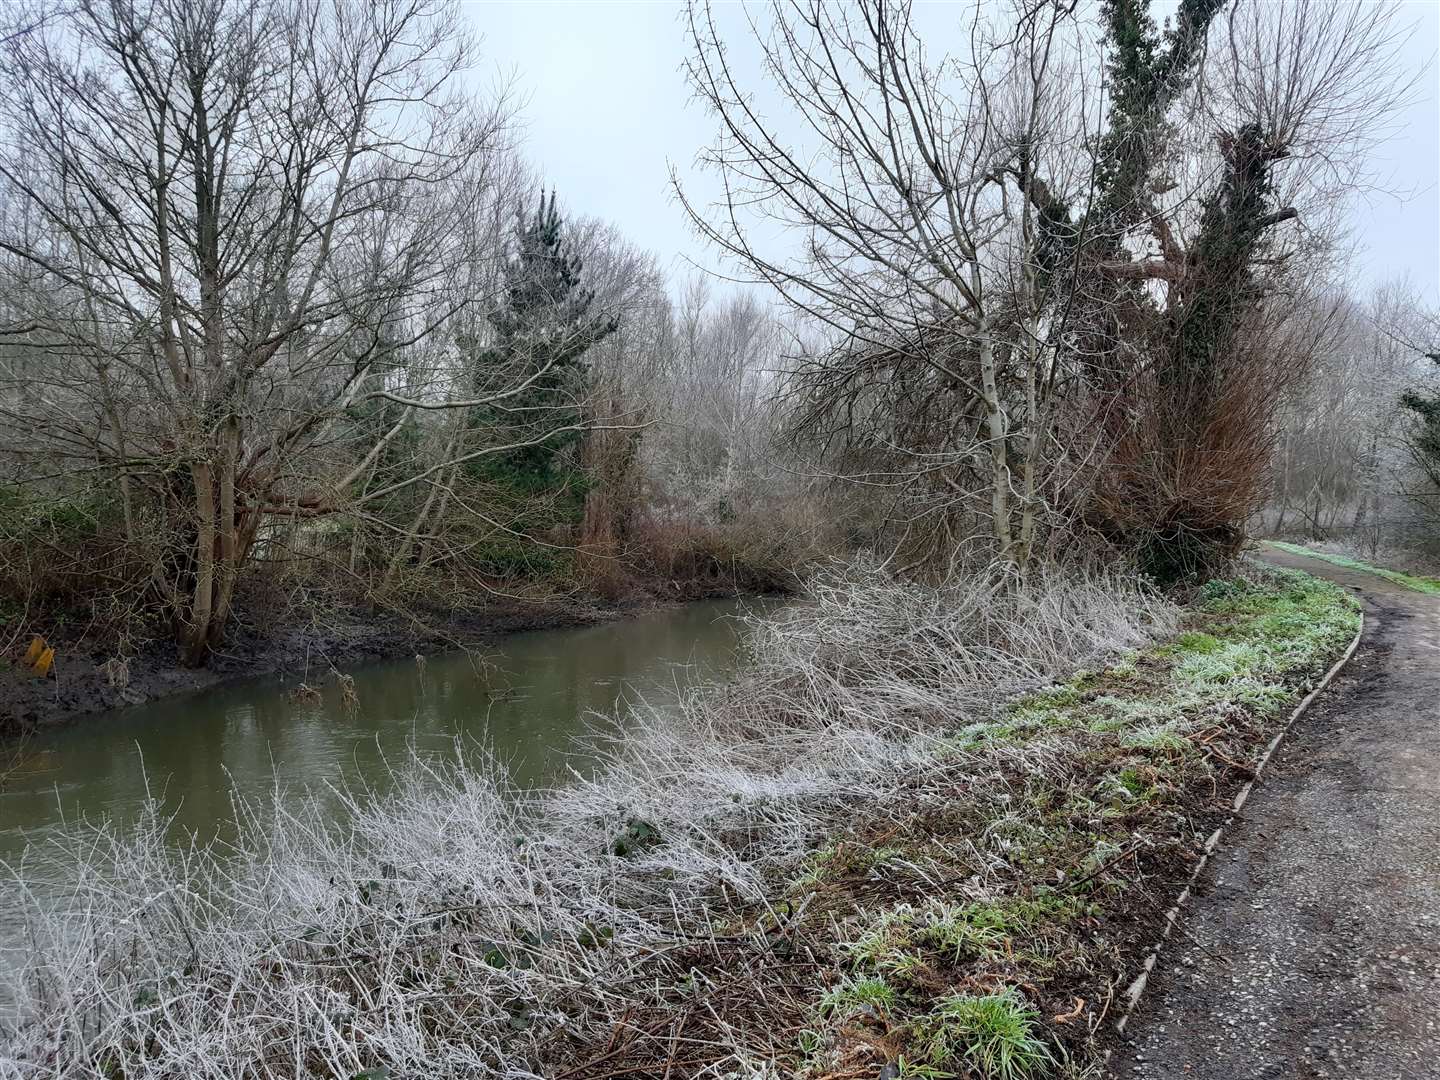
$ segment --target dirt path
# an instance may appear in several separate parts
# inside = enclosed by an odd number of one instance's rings
[[[1354,660],[1291,731],[1205,876],[1130,1025],[1128,1044],[1112,1058],[1111,1076],[1128,1080],[1260,1080],[1319,1077],[1353,1080],[1440,1080],[1440,597],[1412,592],[1375,576],[1267,548],[1263,557],[1273,564],[1300,568],[1354,589],[1365,603],[1367,628]]]

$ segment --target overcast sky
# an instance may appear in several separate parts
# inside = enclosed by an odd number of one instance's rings
[[[691,166],[697,149],[712,135],[712,119],[691,99],[680,68],[686,48],[678,3],[604,0],[585,2],[492,2],[469,0],[467,10],[482,38],[479,80],[512,76],[523,98],[526,154],[573,212],[613,220],[629,238],[681,272],[686,258],[707,266],[717,265],[714,256],[691,232],[669,190],[668,175],[672,164],[703,197],[713,190]],[[1415,27],[1403,49],[1402,61],[1412,73],[1429,66],[1419,81],[1414,102],[1399,119],[1399,135],[1381,150],[1376,165],[1393,194],[1376,192],[1356,197],[1354,211],[1362,278],[1372,283],[1408,274],[1432,301],[1440,302],[1440,76],[1433,61],[1440,43],[1440,0],[1405,0],[1400,22]],[[939,32],[963,9],[927,4],[920,18]],[[721,27],[737,37],[744,32],[744,12],[737,4],[720,8]]]

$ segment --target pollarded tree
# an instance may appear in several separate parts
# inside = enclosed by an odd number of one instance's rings
[[[1098,200],[1085,228],[1088,347],[1106,453],[1097,459],[1092,521],[1139,553],[1143,567],[1161,580],[1203,575],[1241,548],[1249,520],[1268,498],[1278,411],[1325,337],[1334,310],[1319,299],[1332,238],[1330,206],[1363,178],[1363,157],[1404,88],[1385,71],[1396,40],[1387,11],[1309,0],[1283,5],[1227,5],[1221,0],[1184,0],[1173,24],[1162,31],[1149,14],[1147,0],[1108,0],[1103,9],[1110,58],[1110,123],[1097,160]]]

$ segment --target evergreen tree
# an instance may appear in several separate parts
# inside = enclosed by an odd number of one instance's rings
[[[590,314],[595,292],[582,284],[583,260],[568,247],[554,192],[542,193],[533,215],[518,214],[516,248],[505,269],[506,290],[503,306],[488,317],[494,332],[493,344],[476,356],[477,396],[501,371],[512,385],[517,375],[529,382],[524,391],[499,403],[477,409],[471,423],[506,442],[530,444],[478,461],[476,474],[529,494],[552,490],[576,479],[564,459],[580,439],[581,401],[589,377],[584,354],[618,327],[618,318]]]

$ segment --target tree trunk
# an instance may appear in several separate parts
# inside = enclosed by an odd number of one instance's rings
[[[1004,414],[999,398],[993,337],[988,327],[982,325],[979,334],[979,352],[991,467],[991,484],[990,499],[992,519],[992,534],[1001,558],[1012,558],[1014,545],[1011,527],[1009,499],[1010,477],[1006,444],[1006,427]]]
[[[225,423],[222,445],[218,519],[219,557],[216,580],[216,595],[212,606],[210,626],[207,631],[207,651],[220,643],[229,618],[242,557],[242,545],[236,503],[236,474],[239,445],[239,429],[237,420],[232,416]]]
[[[194,581],[187,612],[182,612],[178,636],[181,662],[190,667],[202,666],[208,655],[210,628],[214,600],[216,535],[215,514],[215,498],[212,466],[207,462],[196,462],[190,469],[195,491],[196,528]]]

